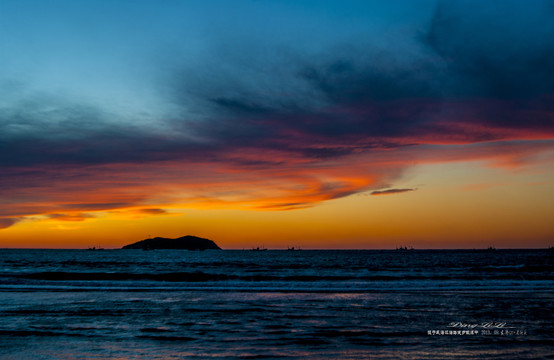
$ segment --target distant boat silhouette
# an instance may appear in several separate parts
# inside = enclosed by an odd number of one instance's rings
[[[255,251],[265,251],[268,249],[264,247],[259,248],[261,247],[257,247],[250,250]]]
[[[409,247],[405,246],[403,247],[398,247],[394,250],[399,251],[410,251],[415,250],[414,247],[407,248]]]
[[[496,247],[490,246],[485,250],[490,251],[495,251],[498,249],[494,248]]]
[[[302,249],[296,248],[294,246],[292,247],[288,247],[287,250],[290,251],[298,251]]]
[[[94,246],[93,247],[89,247],[88,250],[93,251],[100,250],[104,250],[104,248],[98,247],[98,248]]]

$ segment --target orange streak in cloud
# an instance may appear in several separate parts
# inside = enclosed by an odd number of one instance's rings
[[[35,179],[26,178],[20,183],[14,178],[14,191],[10,192],[8,203],[0,212],[0,226],[5,228],[15,225],[23,219],[31,220],[42,217],[51,221],[87,221],[108,212],[121,211],[137,216],[158,215],[173,208],[178,213],[186,208],[217,209],[291,210],[310,207],[315,204],[365,191],[386,188],[402,174],[403,170],[416,164],[428,164],[461,161],[488,161],[490,166],[515,167],[531,161],[536,154],[552,149],[553,141],[524,141],[510,142],[504,141],[465,145],[419,145],[385,149],[379,149],[323,160],[289,157],[289,152],[273,150],[261,153],[238,151],[226,154],[221,161],[212,163],[169,161],[159,163],[102,165],[77,168],[46,169]]]

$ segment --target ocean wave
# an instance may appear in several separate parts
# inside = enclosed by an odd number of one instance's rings
[[[197,272],[138,273],[120,272],[58,272],[54,271],[6,274],[2,275],[0,279],[12,278],[21,279],[59,281],[139,281],[144,280],[160,282],[198,282],[229,281],[236,280],[257,282],[264,281],[309,282],[344,281],[395,281],[404,280],[408,281],[427,280],[511,280],[554,280],[554,273],[543,270],[549,267],[541,266],[528,273],[522,271],[511,273],[504,271],[495,272],[487,271],[478,274],[462,272],[445,274],[427,272],[408,274],[404,272],[370,275],[326,275],[300,274],[296,275],[278,274],[265,274],[239,273],[234,274]]]
[[[222,292],[260,292],[307,293],[311,292],[324,293],[394,292],[463,292],[467,291],[494,292],[551,292],[554,287],[554,280],[538,280],[521,282],[509,280],[471,281],[452,280],[388,281],[330,281],[310,282],[262,281],[256,282],[235,280],[233,281],[174,282],[132,281],[125,282],[117,281],[44,281],[13,283],[0,283],[0,291],[57,291],[88,292],[102,291],[121,292],[179,292],[183,291]]]

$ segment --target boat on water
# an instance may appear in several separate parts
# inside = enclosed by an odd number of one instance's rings
[[[267,248],[263,247],[258,247],[251,249],[251,251],[267,251]]]

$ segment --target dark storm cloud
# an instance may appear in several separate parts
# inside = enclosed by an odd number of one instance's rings
[[[331,142],[338,137],[358,137],[367,136],[384,137],[401,135],[418,124],[431,120],[440,108],[440,82],[442,74],[441,64],[425,59],[416,59],[412,64],[398,59],[404,55],[394,53],[374,54],[348,46],[344,52],[323,51],[318,57],[299,55],[282,60],[284,69],[274,80],[275,84],[267,84],[267,73],[248,72],[248,79],[260,77],[261,84],[238,80],[229,81],[224,72],[219,75],[217,67],[210,69],[210,87],[200,84],[200,91],[189,88],[196,83],[185,78],[175,97],[181,99],[185,93],[193,93],[203,98],[204,110],[219,115],[211,122],[207,122],[201,132],[226,142],[237,138],[237,131],[251,141],[288,138],[293,134],[304,137],[306,142],[322,139]],[[264,64],[258,64],[253,68],[261,68]],[[219,81],[222,86],[213,86]],[[272,142],[266,142],[266,146],[271,146]]]
[[[322,93],[333,103],[350,104],[357,104],[370,100],[377,102],[407,98],[423,98],[436,97],[440,95],[438,84],[441,74],[440,64],[433,63],[430,59],[413,59],[409,64],[398,62],[399,54],[391,53],[385,53],[378,56],[360,56],[356,50],[349,53],[341,53],[337,56],[326,55],[330,57],[320,64],[307,64],[301,68],[299,75]]]
[[[218,68],[211,69],[211,87],[205,97],[215,109],[226,113],[227,118],[205,132],[224,142],[235,139],[238,131],[243,135],[241,141],[274,140],[289,137],[289,145],[298,149],[301,142],[308,143],[324,139],[331,143],[342,137],[355,144],[360,138],[375,137],[384,138],[430,136],[447,137],[464,131],[467,143],[494,140],[502,137],[496,130],[505,128],[542,129],[553,132],[554,56],[554,13],[552,3],[539,1],[525,4],[520,1],[488,2],[449,1],[439,3],[427,28],[412,36],[422,41],[412,49],[378,50],[369,43],[361,41],[340,47],[340,51],[323,51],[317,56],[298,55],[285,60],[289,71],[281,71],[275,82],[281,88],[288,80],[292,92],[301,88],[293,107],[289,98],[271,88],[252,84],[257,75],[253,70],[245,75],[250,81],[230,81],[222,74],[220,87],[212,85],[218,81]],[[313,102],[306,102],[305,93],[311,93],[319,106],[314,108]],[[471,132],[451,124],[470,124]],[[231,122],[235,131],[220,132],[212,129],[228,129]],[[267,83],[267,74],[260,75],[262,85]],[[253,64],[255,69],[263,68],[263,64]],[[267,68],[280,67],[270,62]],[[271,147],[273,142],[266,141],[265,146]],[[473,125],[488,127],[478,130]],[[297,135],[297,139],[290,138],[291,133]]]
[[[244,148],[277,150],[314,160],[341,157],[355,152],[425,143],[424,137],[444,138],[446,143],[453,137],[468,142],[488,141],[502,138],[497,129],[512,128],[553,131],[554,93],[554,11],[551,3],[539,1],[524,5],[516,1],[482,3],[462,1],[447,1],[438,5],[427,28],[414,35],[409,48],[395,47],[386,51],[373,46],[371,40],[353,41],[309,55],[298,50],[264,47],[265,55],[260,55],[255,45],[241,47],[242,56],[214,51],[221,61],[211,61],[208,68],[185,68],[172,77],[173,99],[180,106],[194,109],[200,120],[185,116],[160,121],[170,127],[169,135],[158,133],[148,127],[133,125],[132,120],[121,123],[111,121],[111,114],[97,107],[64,102],[50,97],[33,97],[0,109],[0,165],[9,167],[39,164],[95,164],[153,162],[170,160],[197,161],[218,161],[222,156]]]
[[[472,1],[447,1],[439,4],[432,18],[429,30],[424,38],[424,42],[443,59],[448,69],[449,77],[444,81],[446,92],[449,98],[462,99],[487,99],[489,103],[481,102],[475,106],[455,109],[460,113],[468,112],[475,122],[495,127],[554,130],[554,120],[552,116],[554,109],[554,24],[554,7],[552,1],[537,1],[526,3],[519,1],[484,2]]]
[[[450,90],[454,95],[461,96],[513,99],[526,99],[554,92],[554,8],[550,0],[527,2],[510,0],[504,1],[454,1],[442,1],[434,12],[429,30],[424,39],[431,49],[443,58],[451,72],[453,84]]]

